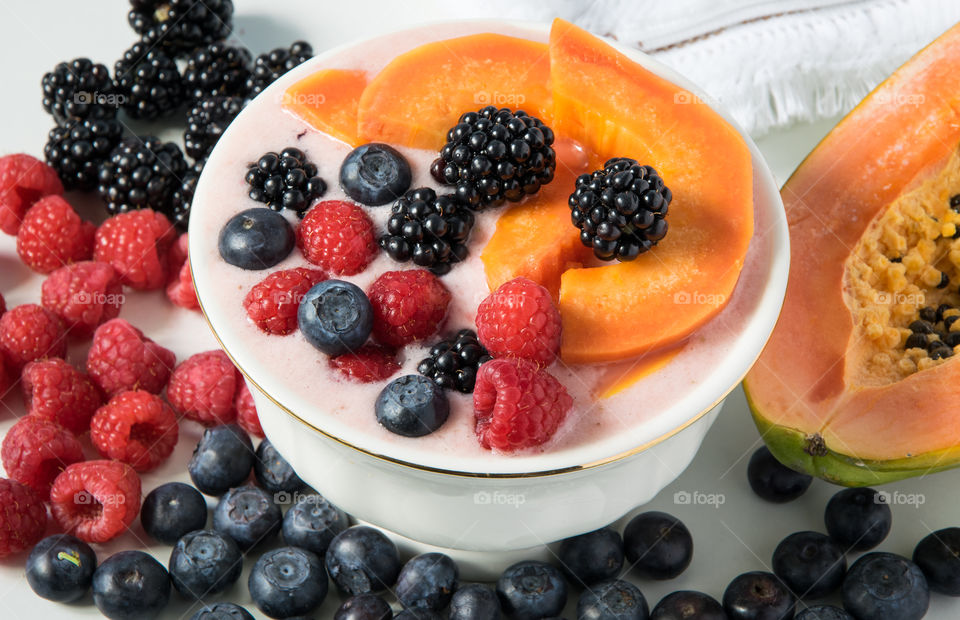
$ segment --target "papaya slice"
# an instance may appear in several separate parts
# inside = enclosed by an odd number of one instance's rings
[[[367,85],[367,77],[364,71],[334,69],[322,69],[297,82],[285,91],[282,106],[318,130],[328,134],[352,146],[357,146],[362,143],[358,136],[357,123],[357,111],[360,97]]]
[[[774,455],[786,465],[843,485],[872,485],[956,466],[960,461],[960,423],[953,405],[960,401],[960,364],[955,346],[959,341],[960,242],[956,232],[960,223],[960,183],[960,110],[957,99],[960,87],[960,26],[953,27],[894,73],[833,129],[802,163],[782,189],[791,234],[791,271],[783,310],[771,339],[744,384],[755,421]]]
[[[376,141],[438,151],[443,146],[447,132],[463,113],[490,105],[520,109],[547,122],[550,118],[549,57],[547,46],[542,43],[494,33],[483,33],[424,44],[396,57],[375,76],[360,98],[358,114],[359,134],[363,142]]]
[[[673,193],[667,236],[655,248],[631,262],[570,269],[561,275],[559,307],[563,322],[562,359],[569,364],[614,361],[680,342],[718,313],[730,297],[738,279],[753,232],[752,165],[750,150],[738,132],[699,98],[643,68],[586,31],[557,18],[550,33],[550,67],[556,132],[576,140],[602,157],[630,156],[657,169]]]

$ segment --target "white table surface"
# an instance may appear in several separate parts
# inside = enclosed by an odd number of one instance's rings
[[[823,531],[822,510],[836,487],[817,480],[806,495],[790,505],[774,506],[753,497],[745,477],[747,458],[760,443],[740,389],[735,390],[693,464],[647,508],[672,512],[686,523],[694,536],[695,550],[692,566],[676,580],[664,583],[636,580],[652,606],[663,596],[676,589],[699,589],[720,598],[727,583],[736,575],[747,570],[768,569],[775,545],[790,532],[808,529]],[[39,84],[42,74],[60,61],[84,55],[110,66],[136,38],[126,21],[126,0],[46,0],[42,1],[0,0],[0,56],[4,62],[0,153],[27,152],[39,157],[52,121],[42,110]],[[317,50],[400,27],[451,16],[449,1],[403,2],[360,0],[337,2],[237,0],[236,37],[256,54],[303,37]],[[890,485],[887,489],[920,495],[922,506],[894,505],[894,528],[879,548],[909,556],[916,542],[931,531],[960,523],[960,504],[954,499],[960,472],[947,472]],[[159,293],[130,295],[121,314],[157,341],[174,350],[179,358],[217,346],[199,315],[170,307]],[[38,598],[30,590],[23,575],[24,555],[0,561],[0,617],[5,619],[98,617],[89,596],[80,605],[62,606]],[[795,127],[763,138],[759,144],[780,183],[835,121]],[[12,238],[0,234],[0,288],[9,306],[38,301],[41,278],[18,263]],[[185,425],[173,457],[159,470],[143,476],[144,492],[167,480],[189,481],[184,467],[201,430],[195,425]],[[149,543],[138,522],[131,533],[97,549],[101,559],[122,548],[146,548],[166,565],[170,548]],[[935,595],[927,618],[960,618],[960,602]],[[0,432],[4,432],[24,410],[19,396],[8,397],[0,409]],[[678,505],[673,498],[678,492],[716,494],[723,501],[718,505]],[[236,586],[216,599],[242,603],[257,615],[245,589],[246,572]],[[164,618],[188,618],[195,610],[174,592]],[[314,617],[331,618],[340,600],[333,591]],[[72,346],[70,358],[76,363],[83,360],[84,346]],[[575,618],[573,593],[566,617]]]

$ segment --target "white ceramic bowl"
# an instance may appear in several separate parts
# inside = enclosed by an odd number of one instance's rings
[[[384,444],[360,435],[322,412],[323,403],[302,402],[285,384],[281,369],[265,368],[238,334],[230,330],[230,317],[242,311],[215,294],[208,261],[219,260],[215,250],[216,238],[191,234],[190,255],[195,285],[209,325],[250,384],[265,432],[307,482],[353,516],[424,544],[470,552],[506,552],[528,549],[607,525],[652,498],[689,465],[729,392],[733,390],[757,358],[775,324],[785,292],[789,257],[789,243],[785,215],[775,181],[753,142],[744,135],[753,155],[756,242],[763,237],[765,252],[758,258],[762,284],[745,326],[709,372],[676,398],[672,405],[633,430],[559,455],[546,453],[531,460],[502,459],[495,463],[452,462],[418,454],[415,448]],[[462,22],[452,26],[440,25],[419,29],[429,34],[455,27],[458,33],[506,29],[539,40],[547,40],[549,25]],[[616,48],[654,72],[708,100],[697,88],[679,75],[636,50],[611,42]],[[259,97],[275,97],[294,81],[311,72],[340,50],[332,50],[290,72]],[[199,182],[190,227],[210,212],[204,205],[216,199],[205,174]],[[230,127],[219,144],[242,139],[245,111]],[[211,156],[208,171],[218,159],[229,157],[219,145]]]

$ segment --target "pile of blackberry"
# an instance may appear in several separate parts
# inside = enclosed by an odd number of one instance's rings
[[[528,195],[536,193],[540,188],[553,180],[556,164],[556,154],[552,147],[554,140],[553,131],[540,120],[523,112],[487,106],[477,112],[469,112],[462,115],[456,125],[448,131],[446,143],[440,151],[440,157],[431,165],[431,173],[438,182],[455,186],[455,193],[458,199],[476,210],[501,204],[504,200],[517,201]]]
[[[234,9],[232,0],[130,0],[131,7],[127,21],[149,47],[159,47],[177,56],[189,53],[201,46],[224,39],[232,32],[232,18]]]
[[[97,187],[99,168],[122,138],[124,129],[116,119],[92,120],[88,119],[67,127],[56,126],[49,132],[48,141],[44,148],[46,162],[56,171],[66,189],[91,190]]]
[[[112,79],[107,68],[103,64],[93,63],[89,58],[78,58],[68,62],[61,62],[51,71],[44,75],[41,82],[43,94],[43,108],[54,117],[58,124],[64,125],[76,121],[87,119],[102,119],[115,118],[117,113],[117,100]]]
[[[250,185],[249,196],[253,200],[264,203],[273,210],[288,209],[294,211],[301,217],[316,199],[323,195],[327,188],[326,183],[319,177],[316,165],[308,161],[302,150],[289,146],[280,153],[269,152],[260,157],[258,161],[249,165],[245,180]]]
[[[189,58],[183,73],[183,81],[189,98],[198,101],[204,98],[218,96],[247,96],[247,81],[251,74],[252,59],[249,50],[243,47],[229,45],[222,42],[216,42],[196,50]]]
[[[252,72],[247,82],[247,90],[250,97],[256,96],[281,76],[307,60],[313,57],[312,45],[304,41],[296,41],[288,48],[277,48],[267,53],[259,55],[255,60]]]
[[[163,213],[173,221],[184,221],[180,206],[174,200],[174,194],[181,183],[187,168],[187,163],[179,147],[171,142],[163,142],[152,136],[128,138],[121,141],[99,169],[98,192],[106,204],[109,215],[145,208],[150,208]]]
[[[395,260],[402,262],[410,260],[418,266],[428,268],[437,275],[448,274],[453,264],[464,260],[468,253],[466,242],[474,222],[473,214],[452,194],[438,196],[432,188],[416,188],[408,191],[394,203],[391,214],[387,222],[387,234],[379,238],[379,245]]]
[[[419,373],[431,379],[443,388],[456,390],[463,393],[471,393],[474,389],[477,372],[480,365],[492,358],[478,340],[476,333],[469,329],[462,329],[451,339],[440,341],[431,347],[428,357],[420,361],[417,367]]]
[[[194,105],[187,114],[184,136],[185,149],[188,155],[197,160],[203,159],[207,157],[226,128],[242,110],[246,100],[241,97],[212,97],[203,99]]]
[[[908,327],[911,332],[904,344],[904,349],[917,348],[924,349],[929,357],[935,360],[952,357],[954,353],[953,348],[960,344],[960,331],[951,331],[952,324],[960,318],[960,314],[945,315],[946,311],[955,310],[954,306],[944,303],[935,308],[930,306],[919,309],[919,318],[910,323]]]
[[[144,43],[138,43],[124,53],[123,57],[116,62],[114,72],[118,94],[122,97],[122,105],[124,110],[131,118],[149,120],[171,115],[183,102],[185,94],[181,76],[174,59],[166,54],[160,49],[152,49]]]
[[[601,260],[629,261],[652,248],[666,235],[668,227],[665,218],[673,195],[654,168],[638,164],[636,160],[628,158],[615,158],[607,161],[602,169],[578,177],[569,201],[572,222],[581,230],[580,239],[583,245],[593,248],[594,255]]]
[[[173,195],[173,223],[183,230],[187,229],[190,211],[197,183],[207,160],[201,159],[187,169]]]

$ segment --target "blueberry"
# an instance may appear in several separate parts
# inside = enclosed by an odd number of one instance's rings
[[[198,443],[188,466],[188,471],[193,482],[199,490],[208,495],[219,496],[236,486],[243,484],[248,478],[255,459],[255,453],[251,441],[245,431],[235,424],[228,424],[207,429]]]
[[[825,525],[830,536],[841,545],[844,550],[856,550],[865,551],[875,547],[887,537],[892,525],[892,513],[889,506],[878,492],[869,487],[845,489],[835,494],[829,501],[825,510]]]
[[[609,528],[604,528],[567,539],[561,543],[558,554],[561,567],[574,584],[589,585],[596,582],[608,580],[618,576],[623,565],[624,555],[623,542],[620,535],[614,530]]]
[[[783,503],[791,501],[804,494],[812,482],[811,476],[793,470],[780,463],[772,454],[767,447],[761,447],[751,457],[747,468],[748,481],[755,494],[767,501],[777,503]]]
[[[315,553],[320,557],[324,556],[330,543],[335,536],[345,530],[348,526],[346,514],[320,495],[313,494],[309,495],[300,495],[283,517],[282,530],[284,541],[289,545],[306,549]]]
[[[931,590],[951,596],[960,596],[960,528],[952,527],[933,532],[921,540],[916,547],[913,554],[913,562],[917,564],[923,572]]]
[[[846,570],[846,561],[843,551],[837,543],[827,536],[818,532],[802,531],[790,535],[780,542],[773,553],[772,564],[773,572],[796,594],[802,598],[820,598],[840,589]]]
[[[95,605],[104,616],[113,620],[147,620],[156,617],[167,606],[170,596],[170,580],[166,568],[150,555],[141,551],[132,550],[118,552],[102,563],[95,571],[92,584],[93,598]]]
[[[651,614],[650,620],[728,620],[721,604],[714,598],[701,592],[685,590],[686,591],[676,591],[666,596],[656,605]]]
[[[305,485],[290,465],[268,439],[263,439],[257,449],[253,467],[255,476],[259,485],[272,493],[283,493],[292,494],[302,489]]]
[[[895,554],[883,552],[872,552],[862,556],[852,564],[842,586],[843,607],[857,620],[892,618],[899,620],[910,620],[922,618],[928,609],[930,598],[928,585],[920,568],[905,558]]]
[[[231,537],[243,551],[247,551],[271,537],[280,529],[282,517],[281,509],[273,500],[272,496],[260,488],[249,485],[232,489],[221,498],[213,514],[213,524],[215,529]]]
[[[229,536],[214,530],[197,530],[184,535],[175,545],[171,554],[168,567],[172,583],[178,592],[184,597],[202,600],[209,595],[225,591],[239,579],[243,566],[242,555],[238,546]]]
[[[367,593],[350,597],[343,602],[335,613],[333,620],[390,620],[394,617],[390,605],[380,596],[371,593]]]
[[[282,547],[263,554],[254,565],[249,575],[248,586],[251,597],[259,609],[268,616],[278,618],[285,618],[307,614],[320,605],[326,597],[328,590],[328,582],[321,559],[311,552],[294,547]]]
[[[649,616],[649,608],[644,596],[638,588],[629,582],[614,579],[595,584],[582,593],[578,601],[577,610],[578,620],[646,620]]]
[[[395,583],[401,567],[397,547],[381,532],[371,527],[361,525],[348,528],[333,538],[327,550],[325,558],[326,567],[330,576],[340,589],[349,595],[355,595],[382,591]]]
[[[400,612],[394,616],[394,620],[444,620],[443,616],[440,614],[431,610],[423,609],[408,609]]]
[[[567,601],[567,587],[562,574],[558,569],[546,563],[535,561],[522,561],[507,568],[497,581],[496,590],[505,614],[520,620],[558,616],[562,611]]]
[[[773,573],[754,571],[740,574],[728,585],[723,595],[723,608],[730,620],[772,620],[793,617],[796,600],[794,595]]]
[[[402,196],[410,186],[412,177],[410,167],[407,161],[397,150],[385,144],[377,143],[369,143],[356,148],[346,156],[340,170],[340,183],[343,190],[352,199],[368,206],[377,206],[389,203]]]
[[[250,208],[232,217],[222,229],[219,235],[218,246],[220,254],[225,262],[245,270],[263,270],[276,265],[285,259],[293,249],[295,244],[295,234],[293,229],[284,217],[277,212],[263,208]]]
[[[31,551],[26,561],[26,578],[31,588],[40,597],[57,602],[66,603],[75,601],[83,597],[89,589],[97,566],[97,558],[91,547],[84,542],[70,535],[61,534],[48,537],[40,541]]]
[[[487,586],[479,584],[469,584],[461,587],[454,593],[451,599],[449,611],[449,620],[500,620],[501,616],[500,602],[495,592]]]
[[[819,605],[814,607],[810,607],[800,612],[795,616],[795,620],[853,620],[852,616],[842,609],[831,605]]]
[[[242,607],[232,603],[220,602],[210,606],[206,606],[195,613],[189,620],[255,620],[252,614]]]
[[[375,410],[378,422],[388,430],[396,434],[408,437],[420,437],[434,432],[447,420],[449,413],[449,403],[445,391],[431,379],[422,375],[405,375],[392,380],[381,392],[376,401]]]
[[[655,511],[650,511],[636,516],[629,522],[624,531],[623,537],[626,558],[641,576],[650,579],[671,579],[681,574],[691,562],[693,551],[693,543],[691,533],[681,521],[666,513]]]
[[[141,522],[147,534],[161,543],[173,545],[186,533],[204,528],[207,522],[207,505],[201,493],[191,486],[180,482],[170,482],[157,487],[146,496],[141,509]]]
[[[455,562],[449,556],[439,553],[425,553],[411,558],[400,571],[394,591],[403,608],[428,609],[440,612],[446,607],[459,584],[459,571]]]
[[[330,279],[315,285],[306,294],[300,304],[298,311],[299,328],[306,339],[315,347],[332,358],[360,348],[367,340],[372,330],[372,310],[369,300],[362,290],[352,283],[334,279]]]

